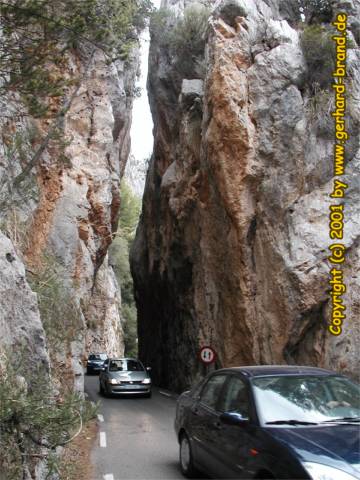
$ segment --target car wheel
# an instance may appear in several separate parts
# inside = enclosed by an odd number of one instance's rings
[[[104,396],[108,398],[113,394],[109,391],[109,390],[108,386],[105,386],[104,391]]]
[[[261,471],[263,472],[259,472],[256,476],[255,479],[266,480],[271,480],[276,478],[271,474],[272,473],[266,471]]]
[[[104,395],[104,389],[102,385],[101,381],[99,381],[99,391],[101,395]]]
[[[152,392],[148,392],[150,393],[146,393],[145,396],[144,394],[145,398],[151,398],[152,396]]]
[[[192,453],[191,446],[188,436],[184,433],[180,436],[179,456],[180,466],[182,474],[188,478],[193,478],[196,476],[197,472],[194,466],[193,461],[193,457]]]

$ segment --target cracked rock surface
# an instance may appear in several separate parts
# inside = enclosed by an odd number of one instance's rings
[[[139,316],[139,344],[141,357],[152,366],[155,380],[167,387],[180,390],[186,387],[203,371],[198,358],[199,347],[211,344],[218,354],[217,367],[265,363],[288,363],[324,366],[356,376],[358,365],[357,347],[359,334],[356,324],[360,306],[359,259],[360,184],[358,180],[360,164],[359,143],[359,48],[348,50],[348,120],[352,135],[352,145],[344,179],[349,185],[345,201],[347,261],[344,269],[348,290],[344,298],[348,309],[342,335],[336,337],[329,334],[329,232],[328,219],[332,178],[333,135],[322,131],[308,113],[309,98],[304,83],[306,67],[297,31],[279,14],[277,2],[238,0],[212,3],[214,13],[210,20],[206,44],[206,74],[201,108],[178,102],[182,82],[172,60],[159,40],[152,38],[148,86],[154,122],[155,145],[146,184],[142,216],[132,254],[132,263]],[[179,16],[184,8],[184,2],[174,0],[163,3]],[[185,86],[195,85],[194,79],[186,78]]]

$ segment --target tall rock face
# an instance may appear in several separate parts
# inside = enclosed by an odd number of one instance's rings
[[[203,372],[197,355],[201,346],[210,345],[217,351],[217,366],[281,363],[318,365],[355,375],[358,367],[356,348],[359,340],[356,324],[360,303],[359,262],[360,182],[359,122],[360,56],[354,35],[348,54],[347,119],[350,135],[345,180],[349,185],[345,202],[346,219],[344,240],[347,248],[345,271],[347,316],[341,336],[332,336],[327,329],[329,322],[329,208],[333,177],[333,124],[324,128],[310,110],[311,99],[306,88],[306,64],[300,42],[300,33],[279,15],[278,2],[237,0],[211,3],[215,11],[210,18],[206,43],[206,76],[183,76],[159,36],[153,35],[150,52],[148,88],[154,121],[155,146],[147,178],[141,219],[132,253],[132,265],[138,309],[140,357],[153,368],[155,381],[174,390],[184,388]],[[162,4],[180,15],[184,7],[193,2],[168,1]],[[353,19],[359,2],[347,2]]]
[[[112,355],[123,354],[123,336],[119,313],[120,300],[118,287],[112,267],[108,263],[107,251],[116,230],[120,204],[120,181],[130,149],[130,135],[132,92],[138,67],[137,53],[131,61],[108,64],[102,52],[96,50],[86,73],[83,64],[78,65],[74,62],[75,75],[84,77],[82,84],[65,119],[65,136],[72,139],[66,151],[70,166],[54,174],[54,187],[47,180],[48,171],[44,172],[43,180],[44,192],[33,223],[43,222],[43,214],[47,211],[48,235],[46,239],[55,253],[59,256],[69,275],[68,281],[75,285],[86,325],[86,351],[105,351]],[[39,238],[35,227],[32,243],[41,249],[43,232]]]
[[[49,362],[48,353],[46,348],[45,335],[41,321],[37,303],[36,295],[31,290],[26,280],[24,265],[17,254],[13,244],[7,237],[0,233],[0,319],[1,344],[2,348],[13,349],[16,351],[26,350],[30,358],[36,363],[42,365],[48,370],[49,368]],[[0,356],[0,367],[3,360]]]
[[[70,373],[69,383],[81,391],[83,387],[83,360],[89,351],[105,351],[110,355],[122,355],[124,351],[123,333],[120,316],[120,291],[112,268],[109,264],[107,251],[116,230],[120,204],[120,182],[130,150],[130,130],[133,93],[138,67],[138,52],[135,46],[128,60],[110,63],[100,49],[74,51],[67,55],[65,77],[81,81],[67,90],[70,107],[63,118],[62,132],[63,154],[60,159],[52,144],[45,149],[40,159],[18,188],[13,188],[17,178],[26,165],[19,151],[14,148],[15,138],[21,138],[21,148],[37,151],[51,129],[52,121],[45,118],[33,118],[16,113],[22,100],[14,94],[2,98],[0,182],[1,228],[14,243],[17,251],[22,253],[29,275],[40,270],[43,262],[50,262],[50,278],[57,275],[57,285],[76,301],[80,319],[74,332],[67,328],[65,319],[59,317],[53,329],[63,333],[64,343],[52,358],[56,365],[55,370]],[[31,344],[39,345],[42,328],[36,308],[36,299],[29,293],[24,294],[23,304],[18,304],[17,297],[22,290],[13,294],[4,277],[0,282],[0,290],[7,307],[0,308],[0,350],[4,344],[15,344],[22,320],[16,312],[29,310],[26,329]],[[13,280],[26,290],[25,280]],[[31,297],[26,307],[27,296]],[[29,132],[35,132],[28,139]]]

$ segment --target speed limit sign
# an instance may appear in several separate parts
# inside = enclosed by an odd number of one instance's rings
[[[209,346],[205,346],[201,348],[200,353],[200,358],[202,362],[206,364],[210,364],[214,362],[216,357],[215,351]]]

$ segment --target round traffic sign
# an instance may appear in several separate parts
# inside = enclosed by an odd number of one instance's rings
[[[200,358],[202,362],[206,364],[210,364],[214,362],[215,360],[216,355],[214,350],[209,346],[205,346],[201,348],[200,353]]]

